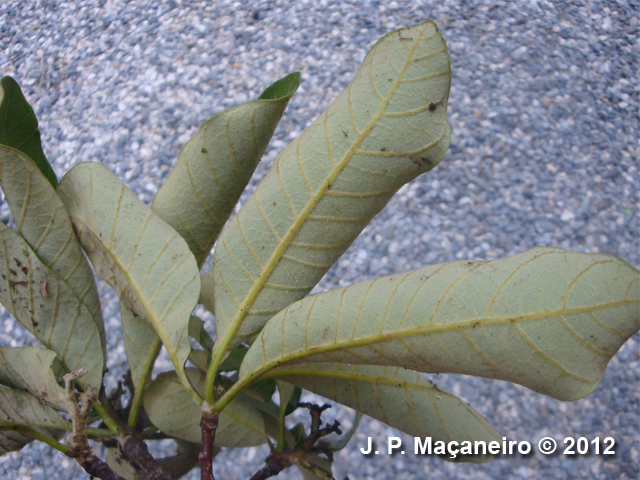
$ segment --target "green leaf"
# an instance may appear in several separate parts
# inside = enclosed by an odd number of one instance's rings
[[[269,377],[284,379],[305,389],[345,405],[415,437],[432,437],[434,441],[486,441],[502,441],[501,437],[483,416],[458,398],[444,391],[418,373],[395,367],[317,363],[280,367],[268,373]],[[481,463],[490,460],[493,456],[470,456],[460,455],[454,460]]]
[[[19,426],[28,427],[56,440],[70,424],[65,420],[53,409],[43,404],[34,396],[29,393],[13,389],[0,385],[0,455],[13,451],[19,450],[25,445],[33,440],[30,436],[14,431],[8,430],[8,428]]]
[[[284,99],[290,99],[300,86],[300,82],[301,76],[299,72],[294,72],[278,80],[264,90],[257,100],[261,100],[268,101],[266,100],[280,101]]]
[[[214,344],[213,340],[211,338],[205,329],[204,325],[204,321],[195,315],[191,315],[189,322],[189,335],[201,346],[206,350],[211,350]]]
[[[247,353],[240,371],[238,387],[276,366],[296,362],[336,362],[398,366],[429,373],[459,373],[511,381],[562,400],[577,400],[593,391],[599,383],[608,362],[624,342],[640,329],[640,272],[622,260],[610,255],[576,253],[555,248],[541,247],[507,258],[490,262],[460,261],[426,267],[410,272],[360,283],[305,299],[290,306],[270,321]]]
[[[280,380],[276,380],[279,394],[279,410],[278,414],[279,428],[277,445],[276,450],[280,451],[284,450],[285,444],[285,420],[287,408],[294,394],[296,388],[293,384]]]
[[[14,231],[0,222],[0,303],[47,348],[57,353],[60,359],[68,370],[88,369],[88,374],[78,380],[80,385],[90,385],[96,388],[101,386],[105,358],[99,330],[91,313],[70,288],[67,283],[42,263],[26,242]]]
[[[70,218],[64,205],[49,182],[38,169],[35,163],[26,155],[12,148],[0,146],[0,184],[20,234],[32,248],[42,262],[60,277],[89,310],[98,328],[106,358],[106,346],[104,326],[98,293],[93,273],[76,238]]]
[[[64,399],[65,391],[56,381],[53,364],[56,357],[55,352],[37,347],[0,347],[0,383],[10,387],[25,390],[58,410],[67,411],[67,406]]]
[[[202,372],[206,374],[208,369],[208,365],[210,360],[210,356],[207,352],[197,349],[192,349],[189,356],[189,361],[197,368]]]
[[[42,149],[40,135],[37,118],[32,108],[26,100],[17,82],[12,77],[7,76],[0,78],[0,144],[14,148],[22,152],[35,162],[38,168],[54,188],[58,185],[55,173],[46,158]]]
[[[226,110],[206,121],[193,138],[184,145],[180,152],[177,164],[164,185],[159,189],[151,207],[186,240],[199,265],[203,264],[224,225],[257,166],[290,99],[300,84],[300,73],[294,73],[280,80],[266,90],[260,98]]]
[[[334,478],[332,472],[332,462],[329,460],[316,454],[309,453],[301,460],[297,466],[302,475],[303,480],[333,480]]]
[[[201,276],[201,291],[199,301],[209,312],[213,313],[215,312],[214,303],[214,296],[213,277],[208,273]]]
[[[344,431],[340,437],[336,439],[332,439],[327,441],[328,447],[332,452],[337,452],[345,448],[351,440],[357,429],[363,416],[361,412],[356,411],[354,419],[351,426],[348,430]]]
[[[201,430],[199,425],[201,417],[201,411],[199,406],[189,400],[189,395],[180,382],[175,372],[166,372],[158,375],[147,388],[144,397],[144,408],[151,422],[166,434],[195,443],[201,443]],[[266,443],[267,439],[262,418],[258,411],[250,407],[243,401],[238,399],[232,402],[220,415],[219,423],[216,434],[216,445],[225,448],[234,448],[254,446]],[[198,369],[186,368],[186,373],[194,387],[201,393],[204,389],[204,382],[205,376]]]
[[[447,107],[450,82],[450,61],[445,42],[433,21],[392,32],[376,43],[366,57],[353,82],[306,131],[281,152],[270,171],[240,211],[229,223],[218,240],[213,259],[213,275],[218,350],[226,350],[258,333],[270,317],[309,292],[402,185],[436,166],[444,156],[450,141]]]
[[[241,364],[248,350],[248,348],[243,345],[239,345],[230,351],[228,355],[220,365],[218,370],[221,372],[239,370]]]
[[[194,258],[184,240],[149,208],[111,172],[98,163],[87,162],[78,164],[68,171],[61,181],[58,192],[66,206],[77,232],[81,244],[93,264],[96,273],[115,289],[124,305],[137,315],[151,324],[165,347],[177,371],[185,385],[197,401],[198,397],[190,387],[184,372],[184,364],[191,350],[188,334],[189,317],[198,300],[200,285],[200,275]]]
[[[121,324],[123,332],[124,344],[127,361],[134,385],[139,388],[143,376],[153,369],[149,364],[155,360],[159,354],[159,350],[157,342],[159,338],[151,324],[146,320],[129,309],[120,301]]]

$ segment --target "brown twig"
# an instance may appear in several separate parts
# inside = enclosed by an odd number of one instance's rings
[[[320,439],[332,433],[342,434],[340,427],[340,422],[336,419],[332,425],[326,424],[324,428],[320,428],[321,423],[320,419],[322,412],[332,407],[328,404],[320,406],[308,403],[298,403],[298,406],[306,408],[310,411],[312,419],[310,434],[304,442],[303,449],[308,452],[323,452],[332,463],[333,459],[333,453],[324,442],[318,442]]]
[[[253,475],[250,480],[264,480],[270,477],[277,475],[278,473],[292,465],[291,461],[287,452],[272,452],[265,460],[265,466]]]
[[[326,444],[319,442],[322,438],[332,433],[342,434],[339,421],[335,420],[333,424],[327,424],[321,428],[321,413],[332,406],[327,404],[320,406],[308,403],[298,403],[298,406],[306,408],[310,411],[311,417],[311,425],[310,432],[307,438],[299,447],[292,450],[274,451],[268,455],[265,461],[265,466],[253,475],[250,480],[263,480],[276,475],[283,470],[296,463],[300,464],[307,454],[312,453],[321,452],[325,454],[331,462],[333,460],[332,453],[328,448]]]
[[[219,413],[214,410],[212,405],[205,401],[202,407],[202,415],[200,425],[202,433],[202,449],[199,455],[199,459],[201,468],[201,480],[215,480],[212,470],[212,462],[214,454],[215,439],[215,435],[218,424],[219,417]]]
[[[158,462],[148,451],[146,443],[138,435],[126,435],[117,439],[124,455],[146,474],[148,480],[172,480],[172,476],[163,469]]]
[[[86,420],[92,406],[93,402],[97,400],[98,390],[88,385],[85,387],[85,391],[78,396],[74,387],[74,381],[87,373],[86,369],[82,369],[67,374],[63,376],[65,384],[67,406],[72,422],[72,433],[66,438],[68,445],[73,449],[67,454],[74,458],[77,462],[90,476],[99,478],[103,480],[125,480],[120,476],[113,472],[110,467],[96,456],[90,447],[87,440],[86,424]]]

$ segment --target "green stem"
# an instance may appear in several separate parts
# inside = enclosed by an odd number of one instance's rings
[[[66,454],[72,450],[70,446],[62,444],[57,441],[53,438],[34,429],[26,426],[19,425],[5,427],[3,426],[2,430],[10,430],[15,431],[33,438],[48,445],[64,454]]]
[[[227,335],[221,340],[221,343],[217,349],[215,349],[212,360],[208,368],[205,383],[205,399],[208,403],[213,404],[215,400],[215,392],[214,383],[218,369],[224,357],[224,355],[233,337],[233,334]]]
[[[118,416],[116,412],[112,408],[103,391],[100,394],[99,400],[93,403],[93,408],[98,414],[114,436],[118,436],[122,434],[126,431],[126,426],[122,420]]]
[[[216,401],[213,405],[214,410],[218,412],[222,411],[229,403],[247,387],[259,379],[259,375],[254,376],[248,376],[238,381],[234,384],[223,394],[221,398]]]
[[[128,421],[128,426],[133,429],[136,427],[145,388],[150,378],[154,364],[162,346],[162,341],[158,336],[154,341],[142,367],[142,373],[136,386]]]
[[[58,425],[53,426],[49,424],[34,424],[26,425],[21,423],[13,422],[0,422],[0,430],[9,430],[13,429],[17,427],[25,427],[29,428],[33,427],[40,428],[49,428],[62,429],[66,431],[73,431],[72,424]],[[108,438],[112,438],[112,434],[110,430],[106,429],[90,428],[86,428],[87,434],[98,439]]]

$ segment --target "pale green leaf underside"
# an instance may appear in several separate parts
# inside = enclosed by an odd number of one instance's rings
[[[305,389],[352,408],[414,437],[432,437],[434,441],[486,441],[501,441],[501,437],[483,416],[458,398],[442,390],[416,372],[412,372],[401,368],[364,365],[355,365],[319,363],[281,367],[269,372],[266,376],[284,379]],[[460,455],[455,460],[482,463],[490,460],[491,456],[468,456]]]
[[[89,373],[78,381],[82,384],[88,384],[96,388],[100,387],[105,360],[104,352],[98,328],[93,317],[87,308],[64,281],[41,262],[28,244],[13,230],[0,222],[0,303],[47,348],[57,353],[60,359],[69,370],[87,369]]]
[[[136,315],[120,302],[120,310],[125,350],[127,361],[134,385],[139,386],[142,375],[146,374],[145,370],[145,366],[150,361],[149,356],[153,356],[154,361],[159,352],[153,348],[158,338],[159,338],[152,326],[144,319]]]
[[[0,183],[18,230],[20,234],[32,248],[42,262],[59,276],[85,305],[91,314],[99,330],[106,355],[104,326],[98,294],[93,274],[77,240],[67,211],[50,182],[40,171],[34,162],[23,153],[8,147],[0,146]]]
[[[281,152],[268,174],[244,206],[225,228],[218,241],[214,253],[212,274],[214,281],[215,311],[218,339],[236,334],[230,346],[236,345],[260,331],[269,318],[286,306],[306,295],[403,184],[436,166],[443,157],[450,141],[447,107],[450,82],[450,61],[445,42],[433,21],[390,33],[381,39],[370,51],[352,83],[306,131]]]
[[[158,375],[145,391],[144,402],[145,411],[154,425],[166,434],[195,443],[201,443],[201,430],[199,424],[201,417],[200,407],[190,400],[188,394],[174,372],[166,372]],[[215,442],[216,446],[227,448],[236,448],[260,445],[268,442],[262,418],[259,412],[243,401],[236,399],[228,405],[220,415]],[[204,374],[197,369],[187,368],[186,372],[192,384],[200,394],[204,391]]]
[[[113,174],[99,163],[85,162],[75,166],[63,177],[58,188],[58,193],[65,204],[75,227],[81,244],[93,264],[97,274],[114,288],[123,304],[152,325],[159,336],[183,381],[188,385],[183,368],[190,351],[188,332],[189,316],[197,303],[200,289],[200,276],[195,260],[186,243],[171,227],[162,220]]]
[[[246,381],[275,366],[296,362],[337,362],[399,366],[423,372],[460,373],[511,381],[559,399],[571,400],[583,397],[596,388],[610,359],[624,342],[639,329],[640,280],[638,271],[622,260],[610,255],[576,253],[555,248],[541,247],[507,258],[490,262],[461,261],[425,267],[414,271],[360,283],[305,299],[292,305],[271,320],[247,353],[240,371],[240,378]]]
[[[194,136],[181,149],[176,166],[165,183],[156,193],[152,206],[153,210],[176,230],[187,242],[199,265],[203,263],[257,166],[290,99],[299,84],[299,74],[286,77],[293,88],[288,88],[283,96],[270,100],[254,100],[226,110],[206,121]]]
[[[56,381],[53,366],[56,355],[53,351],[37,347],[0,347],[0,383],[12,387],[23,389],[59,410],[67,411],[67,407],[64,397],[65,393],[63,388]]]
[[[14,431],[2,430],[3,426],[23,425],[34,429],[53,438],[58,438],[68,424],[54,409],[43,404],[34,396],[29,393],[17,390],[0,385],[0,455],[13,451],[20,450],[23,446],[32,441],[31,437]]]

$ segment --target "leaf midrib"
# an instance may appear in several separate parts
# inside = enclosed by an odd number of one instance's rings
[[[323,370],[296,368],[292,366],[290,369],[285,368],[274,370],[262,376],[261,379],[275,379],[290,376],[302,376],[335,379],[387,385],[399,388],[409,388],[424,391],[430,393],[436,392],[440,394],[444,394],[455,399],[455,396],[436,387],[419,384],[402,380],[395,380],[391,378],[364,374]]]
[[[151,319],[153,327],[169,354],[178,374],[191,397],[199,403],[203,400],[192,387],[182,368],[174,358],[177,354],[171,343],[168,339],[168,336],[162,324],[157,317],[154,310],[140,290],[138,285],[130,275],[118,258],[105,243],[100,235],[80,216],[70,214],[70,217],[92,232],[93,240],[98,242],[103,246],[102,250],[108,254],[134,291],[138,299],[142,304],[147,314]]]
[[[256,370],[241,378],[228,393],[234,395],[232,391],[243,388],[257,379],[262,377],[264,373],[280,365],[312,355],[378,343],[395,339],[420,335],[427,335],[471,328],[480,328],[493,325],[501,325],[542,319],[562,315],[577,314],[637,303],[633,300],[624,300],[600,305],[569,309],[555,310],[542,313],[535,313],[516,316],[507,316],[488,319],[474,319],[462,322],[423,326],[381,334],[372,335],[357,339],[350,339],[340,342],[333,342],[328,344],[296,351],[264,363]]]
[[[248,314],[249,309],[254,302],[287,248],[302,226],[311,212],[315,208],[337,176],[343,171],[358,148],[383,116],[388,104],[401,84],[401,80],[411,62],[414,52],[422,38],[423,34],[427,27],[425,26],[409,51],[404,65],[388,94],[382,102],[378,111],[365,128],[357,137],[352,145],[309,201],[306,206],[289,229],[263,269],[251,289],[238,309],[236,314],[225,334],[209,369],[217,370],[218,365],[235,334]],[[374,49],[372,56],[376,53]],[[352,84],[348,88],[349,92]]]

